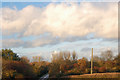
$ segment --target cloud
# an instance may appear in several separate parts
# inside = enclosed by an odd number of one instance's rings
[[[53,45],[61,42],[62,40],[61,39],[49,36],[41,36],[43,37],[39,37],[32,40],[16,39],[15,38],[11,39],[13,38],[7,39],[3,39],[2,42],[3,45],[1,46],[4,48],[14,48],[18,47],[31,48],[41,46],[49,45]]]
[[[37,37],[44,34],[45,33],[50,33],[52,38],[48,38],[38,39],[31,42],[27,41],[32,45],[30,46],[39,46],[49,44],[54,44],[59,42],[70,41],[75,41],[79,39],[81,37],[85,37],[85,36],[90,34],[93,33],[95,38],[99,37],[104,38],[117,38],[118,34],[118,15],[117,3],[110,3],[107,5],[107,9],[100,8],[96,7],[91,3],[80,3],[80,6],[79,4],[71,3],[70,5],[63,3],[56,4],[52,3],[50,3],[50,4],[43,8],[35,7],[31,5],[30,5],[26,7],[21,10],[6,8],[2,8],[2,18],[0,21],[2,21],[2,26],[3,36],[17,34],[19,34],[20,37],[32,36],[36,36]],[[24,45],[25,42],[21,40],[10,40],[6,43],[7,40],[3,40],[3,44],[5,41],[5,45],[9,45],[9,41],[11,44],[12,42],[17,43],[19,42],[19,44],[17,44],[17,46]],[[57,37],[60,39],[55,40],[56,38]],[[37,41],[38,43],[35,42]]]
[[[24,42],[22,40],[16,39],[6,39],[2,40],[2,46],[3,48],[7,48],[18,47],[24,45]]]
[[[86,52],[87,50],[87,52],[93,50],[90,48],[82,48],[81,50],[82,52]]]

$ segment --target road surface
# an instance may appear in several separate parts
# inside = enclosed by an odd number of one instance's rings
[[[46,74],[39,79],[40,80],[47,80],[48,77],[49,79],[49,74]]]

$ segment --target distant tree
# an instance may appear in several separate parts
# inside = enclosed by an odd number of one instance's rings
[[[100,57],[96,56],[94,56],[93,59],[93,65],[96,67],[103,66],[103,62]]]
[[[113,52],[111,50],[107,50],[107,51],[101,53],[101,59],[105,61],[112,60],[113,58]]]
[[[30,60],[25,56],[22,56],[21,59],[21,61],[28,63],[29,63]]]
[[[63,60],[64,58],[63,59],[64,55],[63,52],[60,52],[58,55],[58,59]]]
[[[83,57],[82,60],[84,60],[88,62],[88,59],[85,57]]]
[[[21,74],[23,79],[28,78],[28,77],[31,78],[35,77],[36,75],[33,70],[32,66],[29,64],[25,62],[20,61],[8,60],[3,59],[2,62],[3,60],[2,65],[2,73],[3,75],[2,76],[3,80],[5,80],[7,79],[3,79],[6,78],[8,79],[6,80],[17,80],[12,78],[18,78],[16,77],[20,78],[20,75],[18,74]]]
[[[54,62],[56,62],[59,58],[58,52],[54,51],[54,53],[52,55],[51,61]]]
[[[35,62],[39,62],[43,60],[43,57],[41,56],[33,56],[33,57],[32,61]]]
[[[49,69],[49,76],[52,77],[56,77],[60,72],[60,65],[57,63],[51,63]]]
[[[20,57],[10,49],[2,49],[2,58],[4,58],[6,60],[15,60],[19,61],[20,59]]]
[[[97,62],[101,61],[101,58],[97,56],[94,56],[93,58],[93,62]]]
[[[78,61],[79,68],[81,72],[85,72],[86,67],[87,69],[87,64],[84,58],[80,59]]]
[[[64,54],[64,60],[70,60],[70,57],[71,55],[69,51],[65,51]]]
[[[120,66],[120,52],[114,59],[114,60],[116,64],[116,66]]]
[[[120,53],[114,58],[113,62],[114,60],[115,66],[113,69],[118,72],[120,72]]]
[[[105,61],[105,67],[108,72],[111,72],[113,67],[115,66],[113,61]]]
[[[56,76],[67,71],[68,70],[72,69],[72,65],[73,66],[71,61],[70,58],[71,60],[71,55],[69,51],[63,51],[65,52],[61,52],[52,54],[52,62],[49,68],[49,73],[51,77],[53,74]]]
[[[75,51],[73,51],[72,54],[72,60],[77,60],[77,55]]]
[[[43,61],[39,61],[41,62],[32,62],[30,63],[33,68],[34,71],[38,77],[40,77],[47,73],[48,73],[49,62]]]

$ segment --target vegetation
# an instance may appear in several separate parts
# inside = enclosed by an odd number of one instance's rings
[[[87,58],[83,57],[82,59],[77,59],[77,56],[75,50],[73,53],[67,52],[61,52],[57,54],[54,54],[53,57],[52,61],[50,65],[49,71],[50,77],[58,77],[72,75],[88,74],[90,73],[91,66],[90,68],[91,61],[88,61]],[[113,55],[112,51],[108,50],[109,51],[102,52],[100,57],[96,56],[94,56],[93,63],[94,67],[93,68],[93,73],[101,73],[116,72],[120,72],[120,54],[119,54],[115,57],[113,57]]]
[[[77,54],[74,50],[72,53],[68,51],[60,52],[56,54],[52,54],[52,58],[51,63],[42,60],[44,59],[40,56],[34,56],[31,62],[30,61],[27,57],[23,56],[24,57],[20,57],[10,49],[2,49],[2,79],[4,80],[8,79],[10,80],[14,80],[18,78],[22,78],[24,80],[28,80],[29,77],[30,79],[34,78],[34,80],[39,78],[47,73],[49,73],[49,77],[54,78],[52,77],[56,78],[57,76],[57,78],[65,76],[73,75],[90,74],[91,65],[91,61],[84,57],[80,59],[78,59]],[[116,55],[118,56],[113,57],[113,52],[109,50],[104,52],[103,53],[102,51],[101,56],[94,56],[93,61],[93,73],[101,73],[120,72],[120,54]]]
[[[20,78],[21,79],[26,80],[31,79],[29,80],[33,79],[34,79],[34,80],[39,78],[41,76],[47,73],[48,71],[48,67],[49,63],[44,61],[37,61],[37,58],[35,62],[33,61],[34,62],[30,62],[28,58],[24,56],[22,57],[20,57],[10,49],[2,49],[2,80],[9,80],[7,79],[11,80],[15,80]]]
[[[20,57],[10,49],[2,49],[2,58],[6,59],[4,60],[9,60],[20,61]]]
[[[73,79],[78,78],[87,78],[85,79],[89,78],[93,78],[92,79],[94,78],[96,80],[98,78],[101,80],[101,79],[104,80],[117,80],[117,79],[120,75],[120,73],[95,73],[91,74],[87,74],[79,75],[73,75],[63,77],[65,78],[72,78],[68,80],[72,80],[73,77]]]

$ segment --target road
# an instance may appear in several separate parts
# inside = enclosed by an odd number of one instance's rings
[[[48,77],[49,79],[49,74],[46,74],[39,79],[40,80],[47,80]]]

